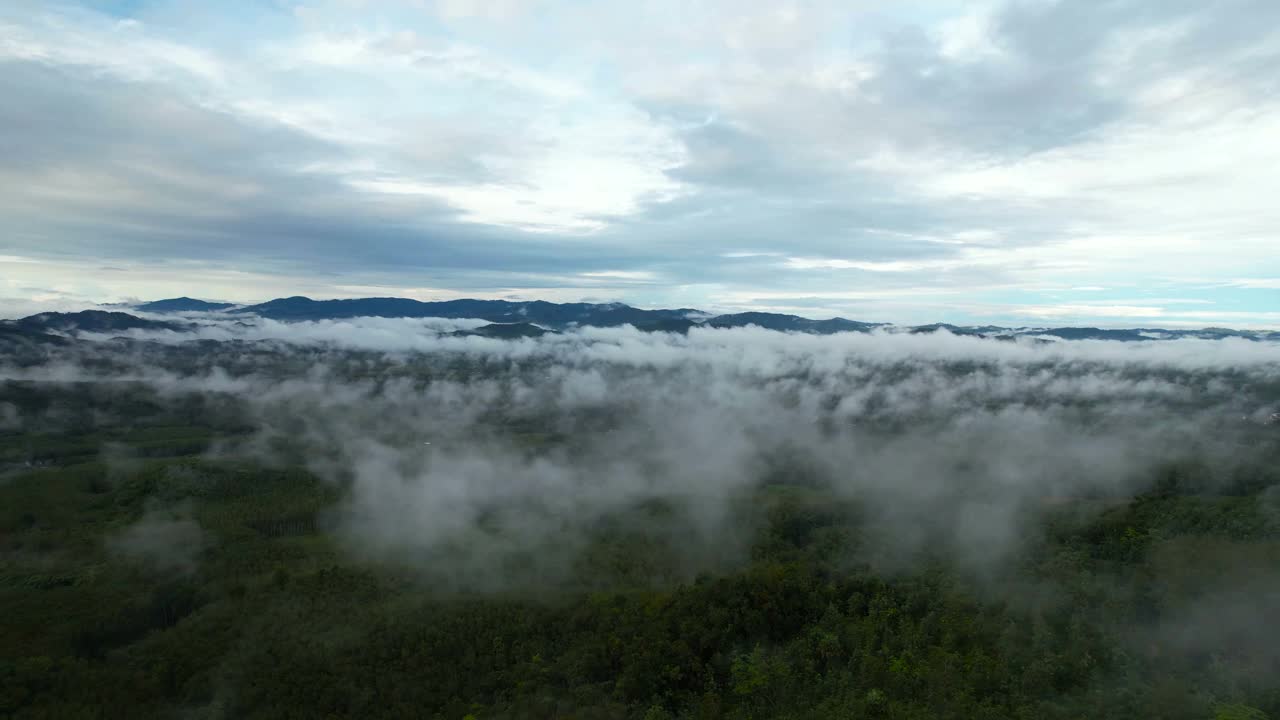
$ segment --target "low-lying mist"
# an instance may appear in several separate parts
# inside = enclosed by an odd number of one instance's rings
[[[1178,467],[1195,467],[1193,492],[1243,492],[1274,454],[1280,430],[1264,421],[1280,407],[1280,345],[1229,339],[1140,343],[1000,341],[938,334],[855,333],[817,337],[760,330],[695,328],[686,335],[594,328],[511,341],[455,335],[472,321],[364,319],[286,324],[254,319],[233,322],[206,315],[194,333],[133,331],[126,339],[99,336],[48,349],[41,362],[3,365],[0,380],[70,387],[65,401],[38,408],[0,407],[0,421],[52,433],[69,424],[104,426],[129,420],[79,401],[87,393],[139,393],[160,403],[191,402],[244,431],[208,450],[213,455],[296,465],[344,489],[344,501],[325,521],[352,553],[467,587],[496,588],[534,581],[554,583],[570,576],[589,539],[605,529],[635,535],[675,550],[674,580],[729,567],[746,557],[754,524],[753,492],[764,486],[811,490],[859,515],[861,531],[842,560],[892,571],[939,556],[981,575],[997,573],[1031,542],[1030,521],[1067,503],[1089,501],[1099,507],[1148,491]]]

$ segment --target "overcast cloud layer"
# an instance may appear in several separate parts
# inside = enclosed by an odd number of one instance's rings
[[[898,322],[1280,327],[1280,141],[1280,4],[1273,0],[1012,2],[685,2],[577,3],[531,0],[227,3],[135,0],[78,5],[18,0],[0,12],[0,298],[55,304],[188,295],[248,301],[298,293],[322,297],[373,295],[621,300],[644,306],[758,309]]]

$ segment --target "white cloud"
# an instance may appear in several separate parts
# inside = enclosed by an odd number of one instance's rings
[[[1280,278],[1248,278],[1230,281],[1229,286],[1252,289],[1280,289]]]
[[[655,273],[644,271],[635,271],[609,270],[603,271],[579,273],[583,277],[590,278],[613,279],[628,281],[652,281],[658,278]]]
[[[1167,315],[1165,308],[1146,305],[1134,305],[1092,304],[1070,304],[1023,306],[1019,312],[1032,317],[1050,318],[1073,317],[1130,318],[1158,318]]]
[[[1003,55],[1004,52],[999,45],[992,27],[993,19],[993,8],[988,5],[959,16],[942,21],[938,26],[937,31],[940,52],[943,57],[958,62],[980,61]]]
[[[164,397],[212,392],[236,403],[256,432],[225,452],[273,457],[279,447],[303,448],[317,477],[342,480],[345,498],[333,517],[346,548],[396,560],[419,559],[427,572],[493,569],[494,558],[517,549],[526,559],[494,574],[500,587],[513,568],[536,571],[544,581],[574,557],[578,531],[639,500],[659,498],[690,522],[674,535],[682,555],[706,542],[710,556],[722,561],[738,534],[726,510],[737,492],[761,478],[761,461],[784,451],[804,457],[803,477],[822,483],[884,522],[868,524],[861,559],[884,561],[886,550],[918,551],[926,542],[925,528],[962,559],[988,564],[1021,539],[1016,518],[1051,497],[1100,491],[1109,497],[1142,491],[1158,468],[1190,456],[1212,464],[1229,478],[1239,462],[1255,460],[1224,419],[1266,412],[1280,345],[1233,340],[1132,343],[1066,341],[1043,345],[934,334],[791,335],[753,328],[692,330],[687,336],[604,327],[511,342],[450,335],[462,322],[365,318],[303,323],[208,323],[198,335],[374,351],[362,356],[307,351],[292,358],[305,370],[280,378],[279,355],[212,350],[204,369],[192,370],[189,355],[106,346],[64,351],[53,363],[24,367],[0,363],[0,379],[59,381],[131,381]],[[170,572],[194,569],[203,541],[201,529],[181,512],[148,515],[113,539],[111,548]],[[573,433],[572,450],[550,446],[535,454],[493,426],[494,414]],[[421,383],[420,371],[466,358],[480,373],[445,373]],[[610,413],[610,432],[575,432],[598,423],[601,409]],[[473,532],[480,515],[493,520],[483,533]],[[223,358],[234,358],[236,373],[221,368]],[[173,335],[140,333],[173,342]]]
[[[946,260],[914,261],[862,261],[838,259],[820,258],[788,257],[782,265],[788,269],[803,270],[843,270],[850,269],[878,273],[897,273],[916,272],[933,269],[942,269],[962,265],[965,261]]]

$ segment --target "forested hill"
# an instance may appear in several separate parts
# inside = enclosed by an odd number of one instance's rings
[[[242,315],[218,316],[323,342],[248,341],[222,327],[189,343],[181,326],[207,318],[171,316],[177,329],[88,314],[94,338],[73,338],[66,315],[13,325],[19,352],[0,337],[0,719],[427,718],[431,720],[828,720],[833,717],[896,720],[1280,720],[1280,422],[1280,347],[1259,343],[1073,343],[1058,347],[898,335],[811,337],[731,330],[670,334],[598,330],[573,339],[530,323],[265,322]],[[430,336],[414,353],[385,349],[408,329]]]

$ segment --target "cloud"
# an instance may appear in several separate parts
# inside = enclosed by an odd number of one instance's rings
[[[1235,287],[1265,289],[1280,289],[1280,280],[1267,278],[1251,278],[1231,281],[1229,284]]]
[[[939,547],[975,572],[995,571],[1024,547],[1020,529],[1055,497],[1122,497],[1144,489],[1167,463],[1196,458],[1210,468],[1206,482],[1225,483],[1254,457],[1248,433],[1264,429],[1238,420],[1275,406],[1280,350],[1270,343],[1182,340],[1157,343],[1060,342],[1048,345],[937,335],[851,334],[806,337],[756,329],[694,329],[686,336],[604,327],[511,342],[449,334],[474,322],[369,318],[286,324],[260,320],[242,324],[200,317],[200,352],[180,335],[141,333],[158,345],[85,342],[59,351],[41,366],[0,365],[0,378],[54,383],[89,382],[155,393],[161,401],[201,396],[234,402],[257,434],[219,449],[222,454],[304,464],[318,476],[349,489],[333,526],[349,551],[381,562],[407,564],[441,581],[486,589],[569,578],[600,525],[644,503],[663,502],[674,514],[642,531],[682,547],[681,577],[740,559],[752,521],[734,508],[745,492],[770,478],[816,484],[866,509],[874,521],[856,557],[891,568]],[[115,541],[117,550],[166,570],[190,568],[201,544],[199,528],[183,517],[149,515]],[[28,422],[58,423],[55,409]]]
[[[651,281],[657,278],[653,272],[643,271],[605,270],[607,271],[601,271],[581,273],[582,277],[620,280],[625,281]]]
[[[917,271],[927,268],[927,264],[896,261],[884,262],[865,262],[831,259],[790,257],[786,259],[785,266],[790,269],[804,270],[825,269],[849,269],[862,270],[870,272],[904,272]]]
[[[1192,3],[936,3],[917,8],[820,1],[793,5],[711,2],[691,8],[667,2],[585,8],[554,2],[450,2],[379,6],[320,1],[297,11],[270,6],[188,12],[160,2],[114,16],[89,7],[21,3],[0,13],[0,92],[26,100],[0,109],[5,250],[70,278],[58,291],[97,301],[145,295],[185,274],[191,292],[263,297],[270,278],[336,293],[346,284],[489,295],[538,292],[723,309],[767,307],[771,298],[832,295],[855,283],[881,301],[827,308],[903,322],[1028,317],[1023,308],[1063,304],[1037,288],[1145,285],[1177,298],[1192,287],[1280,273],[1270,249],[1278,219],[1269,196],[1278,105],[1271,70],[1280,58],[1274,2],[1245,0],[1209,7]],[[1223,311],[1264,313],[1273,288],[1250,281]],[[912,303],[883,299],[910,286],[937,292]],[[238,293],[201,278],[246,272]],[[124,267],[127,273],[109,282],[76,265]],[[537,13],[540,33],[524,34],[513,20]],[[747,252],[796,259],[787,266]]]

